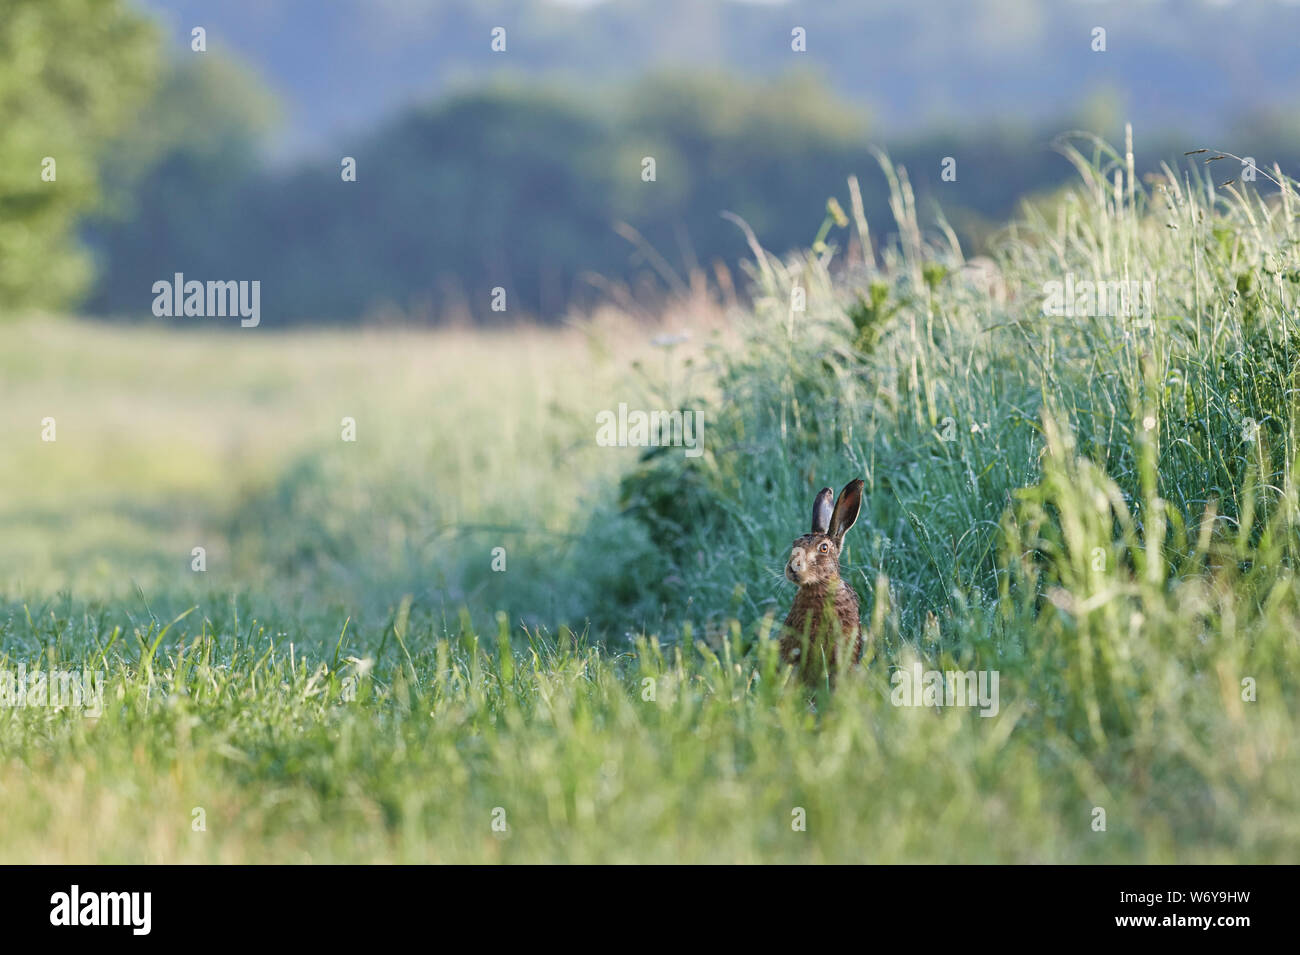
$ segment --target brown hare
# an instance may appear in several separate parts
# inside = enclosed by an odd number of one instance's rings
[[[852,587],[839,576],[839,561],[844,535],[854,525],[859,513],[864,481],[857,478],[845,486],[832,508],[832,488],[823,488],[815,497],[811,532],[794,540],[785,569],[785,576],[799,587],[792,608],[783,625],[779,647],[781,662],[793,666],[803,682],[817,684],[827,675],[832,681],[839,666],[856,664],[861,658],[863,647],[860,629],[858,597]]]

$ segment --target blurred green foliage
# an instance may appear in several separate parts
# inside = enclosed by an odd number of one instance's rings
[[[148,88],[158,72],[155,28],[118,0],[13,0],[0,27],[0,102],[6,122],[0,152],[0,308],[83,306],[95,314],[148,317],[152,282],[178,271],[201,277],[261,279],[266,323],[353,322],[373,317],[432,322],[463,318],[490,321],[493,288],[507,289],[508,316],[554,320],[603,298],[647,304],[743,262],[745,239],[723,211],[745,218],[764,246],[778,251],[809,246],[827,196],[844,196],[845,176],[860,175],[868,220],[888,219],[887,183],[875,173],[869,148],[882,143],[908,172],[925,226],[939,202],[967,253],[989,248],[991,232],[1027,197],[1053,197],[1071,169],[1050,147],[1056,133],[1072,125],[1116,137],[1131,105],[1104,87],[1045,120],[1041,111],[998,124],[967,118],[888,138],[846,94],[842,76],[812,72],[698,73],[681,66],[632,80],[647,64],[609,71],[600,87],[564,71],[542,75],[526,54],[507,71],[469,73],[473,82],[393,116],[377,93],[344,133],[288,160],[270,153],[288,127],[260,67],[295,98],[293,116],[314,115],[322,94],[299,91],[260,48],[215,39],[209,53],[191,54],[186,33],[167,28],[174,57],[153,94]],[[1287,117],[1258,111],[1230,119],[1218,145],[1286,166],[1300,158],[1300,137]],[[1203,143],[1138,127],[1140,174]],[[342,21],[308,19],[315,40],[349,52]],[[450,20],[436,22],[450,36],[472,29],[459,5],[436,5]],[[599,36],[603,17],[643,15],[609,5],[587,25]],[[58,161],[58,182],[41,181],[41,161],[48,155]],[[357,159],[358,182],[342,182],[340,160]],[[409,19],[430,30],[424,7],[414,4]],[[641,179],[646,156],[656,159],[656,181]],[[881,111],[896,110],[898,93],[882,92]],[[940,177],[945,158],[955,159],[955,181]],[[94,260],[78,249],[77,236],[88,242]],[[290,3],[273,12],[281,23]]]
[[[123,0],[6,0],[0,15],[0,221],[0,309],[62,306],[83,290],[92,276],[89,261],[76,242],[77,220],[99,196],[99,162],[106,140],[120,128],[148,90],[156,68],[156,39],[152,24]]]
[[[186,137],[140,158],[129,214],[96,223],[91,233],[103,257],[103,279],[89,305],[95,311],[139,315],[147,306],[151,281],[174,272],[261,277],[269,321],[353,321],[367,313],[394,307],[409,319],[437,319],[458,311],[489,318],[490,289],[506,287],[510,311],[553,318],[594,298],[602,276],[637,287],[652,271],[644,253],[652,248],[677,263],[737,262],[745,250],[742,235],[719,214],[736,211],[777,246],[809,241],[826,192],[858,163],[866,128],[850,107],[835,101],[807,76],[755,87],[721,77],[653,76],[601,99],[507,81],[411,109],[357,141],[357,182],[343,182],[339,155],[261,171],[247,167],[264,110],[252,86],[232,88],[224,75],[187,66],[174,71],[153,115],[207,116],[207,104],[219,98],[224,136]],[[625,221],[641,236],[639,247],[618,237],[615,227]],[[642,181],[643,158],[655,158],[655,182]],[[674,284],[660,267],[654,278],[658,291]],[[246,149],[232,154],[231,141]]]
[[[107,144],[102,164],[106,196],[84,230],[97,258],[98,272],[93,301],[129,301],[149,307],[152,281],[189,268],[191,261],[217,258],[254,216],[246,186],[263,166],[262,140],[282,114],[279,102],[246,65],[215,51],[171,61],[162,72],[159,85],[138,114],[137,121],[119,130]]]
[[[605,299],[645,306],[739,265],[749,253],[744,234],[723,212],[743,217],[764,247],[780,251],[814,244],[828,196],[847,197],[845,178],[858,174],[869,221],[891,219],[888,185],[871,155],[875,132],[859,109],[837,98],[812,74],[794,73],[762,81],[720,74],[659,73],[600,92],[505,78],[411,108],[358,133],[350,146],[294,160],[269,163],[264,153],[276,106],[255,74],[211,52],[175,65],[141,121],[115,149],[114,175],[124,201],[89,230],[101,261],[101,279],[87,307],[100,314],[147,317],[152,283],[177,271],[207,278],[260,278],[267,324],[350,323],[375,317],[420,322],[501,319],[491,308],[493,288],[507,290],[507,317],[555,320]],[[994,229],[1025,197],[1054,195],[1073,170],[1051,146],[1056,133],[1077,123],[1114,128],[1117,107],[1102,95],[1039,131],[1027,125],[960,125],[891,145],[890,152],[908,172],[926,228],[939,204],[968,253],[988,247]],[[1271,159],[1300,153],[1289,133],[1251,128],[1252,150]],[[1143,140],[1141,173],[1181,154],[1190,144],[1174,135],[1153,143]],[[357,181],[341,178],[343,156],[356,159]],[[956,181],[941,178],[945,157],[955,158]],[[654,180],[643,178],[646,157],[654,158]]]

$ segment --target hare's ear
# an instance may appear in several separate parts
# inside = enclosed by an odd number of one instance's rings
[[[837,540],[842,540],[843,536],[855,523],[859,514],[864,483],[863,479],[855,479],[845,486],[836,502],[830,523],[830,535]]]
[[[812,527],[812,534],[828,534],[832,515],[832,505],[834,493],[831,488],[825,487],[818,492],[814,501]]]

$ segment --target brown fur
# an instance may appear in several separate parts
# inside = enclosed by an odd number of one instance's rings
[[[814,504],[813,532],[794,540],[785,570],[786,577],[799,586],[792,607],[783,625],[779,648],[781,662],[793,667],[801,680],[815,685],[827,677],[832,680],[841,667],[859,663],[863,650],[858,597],[851,586],[840,577],[839,564],[843,535],[856,520],[863,481],[851,482],[843,491],[832,516],[829,505],[830,489],[822,489]]]

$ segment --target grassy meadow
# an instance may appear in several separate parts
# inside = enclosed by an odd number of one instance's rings
[[[809,252],[778,258],[754,246],[752,309],[685,309],[668,328],[647,329],[609,315],[553,331],[179,332],[30,315],[0,326],[0,671],[103,671],[104,708],[0,707],[0,862],[1294,862],[1300,855],[1299,643],[1300,194],[1289,180],[1259,193],[1178,170],[1139,182],[1131,155],[1087,143],[1076,186],[1005,228],[994,269],[970,265],[945,229],[921,231],[905,174],[890,168],[894,221],[867,223],[850,190]],[[774,633],[793,594],[780,569],[818,488],[865,477],[868,494],[841,563],[864,605],[865,665],[831,690],[793,686],[776,662]],[[625,402],[633,408],[691,408],[703,414],[705,453],[598,446],[595,415]],[[913,667],[999,673],[1000,710],[895,706],[890,675]],[[1108,308],[1082,295],[1059,315],[1044,315],[1044,289],[1064,281],[1143,282],[1149,309]]]

